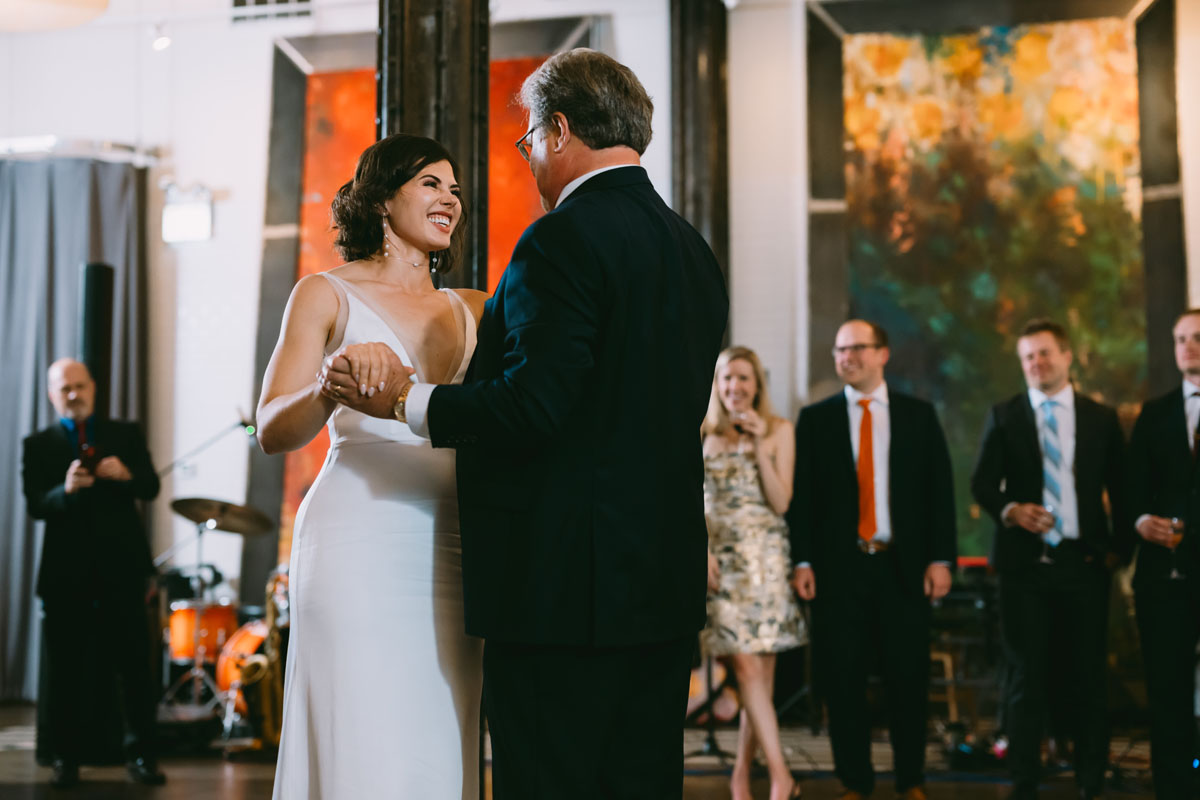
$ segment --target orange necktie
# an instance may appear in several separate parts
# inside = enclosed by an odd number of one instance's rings
[[[875,495],[874,481],[872,415],[869,408],[870,398],[863,398],[858,401],[863,410],[860,426],[859,455],[857,465],[857,474],[859,498],[859,510],[858,533],[862,540],[871,540],[876,532]]]

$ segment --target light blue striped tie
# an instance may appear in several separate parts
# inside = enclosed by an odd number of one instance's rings
[[[1051,546],[1057,546],[1062,540],[1062,475],[1063,461],[1057,421],[1053,409],[1059,404],[1047,398],[1040,406],[1042,414],[1042,445],[1044,478],[1043,505],[1053,508],[1054,526],[1045,536],[1047,543]]]

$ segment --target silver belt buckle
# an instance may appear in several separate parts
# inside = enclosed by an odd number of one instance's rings
[[[883,542],[876,542],[873,540],[867,540],[859,539],[858,544],[859,550],[868,555],[873,555],[885,552],[887,549],[887,543]]]

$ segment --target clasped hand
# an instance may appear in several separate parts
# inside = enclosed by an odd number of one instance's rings
[[[325,359],[316,379],[322,396],[368,415],[380,418],[392,418],[394,404],[404,384],[415,371],[404,364],[394,350],[379,342],[346,345]]]
[[[78,458],[73,460],[69,466],[64,483],[66,493],[71,494],[94,485],[96,479],[124,482],[132,479],[132,474],[126,465],[116,456],[107,456],[99,461],[94,472],[87,469]]]
[[[1005,522],[1016,526],[1038,535],[1044,534],[1054,527],[1055,517],[1043,506],[1033,503],[1017,503],[1009,510]]]
[[[1136,526],[1137,533],[1146,541],[1166,547],[1170,547],[1173,542],[1174,529],[1170,519],[1153,515],[1147,515]]]

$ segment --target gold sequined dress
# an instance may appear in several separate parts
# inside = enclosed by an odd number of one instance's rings
[[[720,566],[719,590],[708,597],[708,624],[700,636],[704,652],[714,655],[780,652],[807,643],[807,636],[795,596],[788,580],[792,571],[786,522],[769,506],[764,496],[755,453],[724,452],[705,456],[704,497],[710,547]]]

